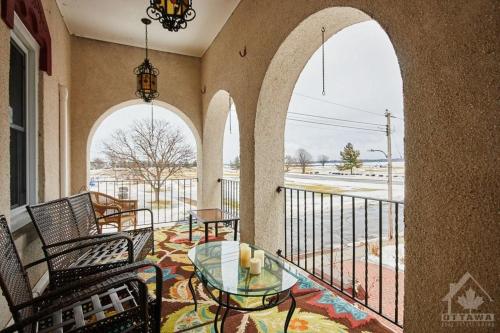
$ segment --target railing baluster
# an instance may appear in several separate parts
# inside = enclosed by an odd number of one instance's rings
[[[146,202],[146,191],[145,187],[146,183],[145,182],[141,183],[143,184],[143,199],[144,207],[147,207]],[[145,221],[146,217],[145,217],[146,212],[144,210],[143,215],[143,221]]]
[[[323,281],[324,277],[324,230],[324,205],[323,201],[324,201],[323,193],[322,192],[320,197],[321,199],[321,221],[320,219],[321,227],[321,278]]]
[[[299,196],[299,190],[296,191],[297,195],[297,265],[301,266],[300,265],[300,221],[300,214],[299,203],[300,205]]]
[[[333,196],[334,195],[330,194],[330,285],[333,285],[333,267],[334,263],[333,258]]]
[[[399,207],[397,202],[395,205],[395,319],[396,325],[398,322],[398,309],[399,283],[398,279],[399,277],[399,263],[398,242],[398,209]],[[393,203],[389,203],[390,206]]]
[[[307,255],[307,192],[308,191],[304,190],[304,245],[305,259],[304,257],[305,265],[305,270],[307,271],[308,264]]]
[[[382,314],[382,244],[382,201],[379,201],[379,313]]]
[[[368,201],[369,200],[365,199],[365,228],[365,305],[367,305],[368,299],[368,229],[367,231],[368,225]]]
[[[178,178],[177,183],[177,222],[179,222],[180,218],[180,199],[179,201],[180,195],[180,182]]]
[[[221,203],[220,201],[221,209],[224,210],[225,210],[224,201],[224,192],[225,180],[223,179],[221,179],[220,184],[220,189]]]
[[[343,253],[344,249],[343,242],[344,238],[343,237],[343,197],[341,194],[340,198],[341,204],[341,216],[340,220],[341,226],[341,258],[340,267],[341,265],[340,279],[341,291],[343,291],[344,290],[343,285],[343,266],[344,260]]]
[[[285,242],[284,246],[285,254],[285,258],[287,258],[287,190],[285,187],[284,192],[284,214],[285,220],[284,218],[285,224],[285,233],[284,242]]]
[[[167,181],[169,180],[165,180],[164,185],[164,201],[165,199],[164,206],[164,217],[165,221],[160,221],[160,217],[158,215],[158,223],[166,223],[167,221],[167,206],[168,202],[167,193]]]
[[[315,192],[311,192],[312,196],[312,213],[313,239],[313,267],[312,271],[314,276],[316,276],[316,270],[315,272],[316,265],[315,267],[315,262],[316,252],[315,254],[316,247],[315,238],[316,240],[315,233]]]
[[[291,188],[290,191],[290,257],[292,262],[294,262],[293,257],[293,193]]]
[[[355,286],[356,276],[355,272],[356,274],[355,267],[356,269],[355,262],[356,259],[355,254],[355,247],[356,249],[355,242],[356,241],[355,234],[355,199],[356,198],[352,197],[352,293],[353,297],[356,297]]]

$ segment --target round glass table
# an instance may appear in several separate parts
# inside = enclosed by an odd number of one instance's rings
[[[299,271],[276,256],[266,251],[263,266],[259,275],[250,274],[249,268],[245,268],[240,265],[240,241],[219,241],[197,245],[188,252],[188,256],[195,268],[189,280],[189,286],[195,305],[195,312],[198,308],[192,281],[195,276],[200,280],[210,296],[218,305],[213,328],[218,332],[217,323],[221,310],[225,309],[221,323],[221,331],[223,331],[224,322],[230,310],[245,311],[255,311],[268,309],[279,305],[291,298],[291,304],[284,326],[286,332],[295,308],[295,299],[290,289],[298,282],[297,276]],[[258,304],[252,307],[244,307],[235,302],[231,302],[231,296],[252,297],[261,298]],[[260,248],[249,244],[253,258],[254,250],[260,250]],[[217,290],[219,295],[215,296],[213,291]]]

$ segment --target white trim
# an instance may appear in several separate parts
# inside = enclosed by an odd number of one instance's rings
[[[28,177],[26,185],[27,187],[27,200],[28,204],[38,203],[38,135],[39,131],[38,120],[38,86],[39,64],[39,45],[16,14],[14,17],[14,26],[11,32],[11,38],[16,44],[26,55],[26,93],[26,122],[27,164],[27,168],[26,172]],[[11,222],[10,224],[12,232],[31,222],[24,206],[11,209]]]
[[[69,131],[68,98],[68,91],[67,86],[59,85],[59,146],[60,144],[59,153],[59,162],[60,184],[60,197],[65,197],[69,195]]]

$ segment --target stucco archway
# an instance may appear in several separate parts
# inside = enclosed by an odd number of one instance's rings
[[[86,151],[86,181],[88,181],[90,172],[90,151],[95,132],[106,118],[113,113],[130,106],[144,104],[142,100],[138,99],[134,99],[117,104],[113,106],[100,115],[98,119],[95,121],[90,130],[87,138]],[[191,131],[195,139],[196,144],[197,164],[197,173],[198,179],[202,179],[201,175],[203,163],[202,143],[200,134],[189,117],[188,117],[178,108],[168,103],[159,100],[155,100],[154,104],[174,113],[183,120]],[[198,184],[198,200],[202,200],[202,184]]]
[[[255,140],[255,216],[254,221],[255,243],[270,250],[275,250],[283,247],[284,241],[282,198],[276,191],[278,187],[283,185],[284,134],[288,107],[296,82],[305,65],[312,55],[321,45],[322,41],[318,38],[321,27],[325,27],[327,39],[346,27],[372,19],[367,14],[357,9],[349,7],[333,7],[322,10],[311,15],[301,22],[284,40],[275,54],[266,72],[261,88],[258,100],[254,134]]]
[[[229,105],[230,99],[234,105],[234,101],[228,92],[224,90],[219,90],[214,94],[209,103],[208,108],[204,122],[203,136],[204,150],[203,152],[204,160],[208,162],[203,164],[203,176],[202,180],[203,188],[203,207],[212,208],[221,206],[220,185],[217,181],[223,177],[223,152],[224,130],[229,111]]]

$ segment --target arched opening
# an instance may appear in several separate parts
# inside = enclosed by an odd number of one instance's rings
[[[379,110],[378,121],[348,112],[341,114],[329,114],[326,109],[331,110],[333,106],[347,105],[354,109],[371,109],[355,103],[343,101],[342,90],[347,88],[341,78],[349,73],[337,72],[338,76],[334,79],[326,77],[332,86],[326,85],[326,96],[322,94],[322,75],[311,81],[309,66],[318,66],[321,72],[322,40],[327,41],[337,33],[362,22],[373,24],[370,17],[357,9],[346,7],[332,7],[313,14],[299,24],[284,41],[271,61],[262,84],[258,102],[255,129],[255,229],[255,243],[275,250],[278,243],[282,256],[362,303],[370,297],[369,307],[398,325],[402,325],[403,275],[401,262],[394,258],[386,259],[381,250],[389,252],[386,245],[392,245],[392,253],[398,256],[403,248],[400,237],[394,237],[389,244],[384,241],[390,219],[398,227],[397,234],[401,236],[403,207],[402,202],[387,201],[387,197],[371,200],[367,189],[361,187],[349,194],[331,184],[325,184],[325,180],[339,176],[335,164],[331,162],[330,169],[314,166],[322,152],[320,148],[332,150],[326,161],[342,159],[339,152],[350,141],[358,140],[354,150],[363,149],[364,158],[380,159],[367,149],[383,150],[380,146],[385,140],[385,127],[384,108],[391,108],[403,118],[402,99]],[[364,142],[355,136],[344,138],[348,141],[333,144],[327,140],[332,138],[321,134],[322,128],[334,129],[331,125],[372,128],[380,135],[376,140],[369,140],[370,134]],[[301,147],[311,150],[303,159],[306,163],[292,162],[298,175],[285,178],[286,155],[296,155]],[[373,279],[365,279],[366,266],[378,267],[379,263],[381,268]],[[383,187],[388,178],[386,173],[374,182]],[[402,95],[401,74],[394,54],[399,82],[399,91]],[[380,287],[379,281],[392,285],[389,291]],[[285,149],[285,138],[293,137],[295,131],[296,136]],[[298,126],[315,127],[299,133]],[[290,122],[298,124],[287,127],[287,115]],[[313,179],[326,171],[321,180]],[[404,126],[399,126],[401,140]],[[385,274],[386,280],[382,281],[380,271]],[[352,121],[371,123],[376,125],[360,124]],[[379,301],[386,307],[378,309]],[[398,146],[402,152],[402,139]],[[315,103],[323,103],[327,106],[319,106]],[[367,283],[376,283],[374,288]],[[306,75],[300,80],[301,72]],[[342,96],[332,94],[332,90]]]
[[[193,125],[185,115],[172,105],[159,101],[149,104],[136,100],[119,104],[105,112],[94,125],[89,136],[87,146],[87,189],[97,193],[94,198],[107,204],[114,200],[132,200],[134,206],[149,208],[153,211],[155,228],[167,223],[186,220],[189,210],[197,207],[199,198],[197,177],[201,159],[201,148],[199,136]],[[147,222],[148,217],[144,214],[137,216],[139,224]]]
[[[209,104],[204,125],[204,152],[205,162],[203,172],[204,207],[209,208],[215,208],[220,207],[227,211],[237,214],[239,210],[239,127],[236,103],[227,91],[219,90],[212,98]]]
[[[230,96],[228,109],[229,109],[226,120],[223,143],[223,161],[224,165],[223,178],[221,181],[221,205],[222,209],[234,215],[239,216],[240,197],[240,147],[239,124],[235,103]]]

